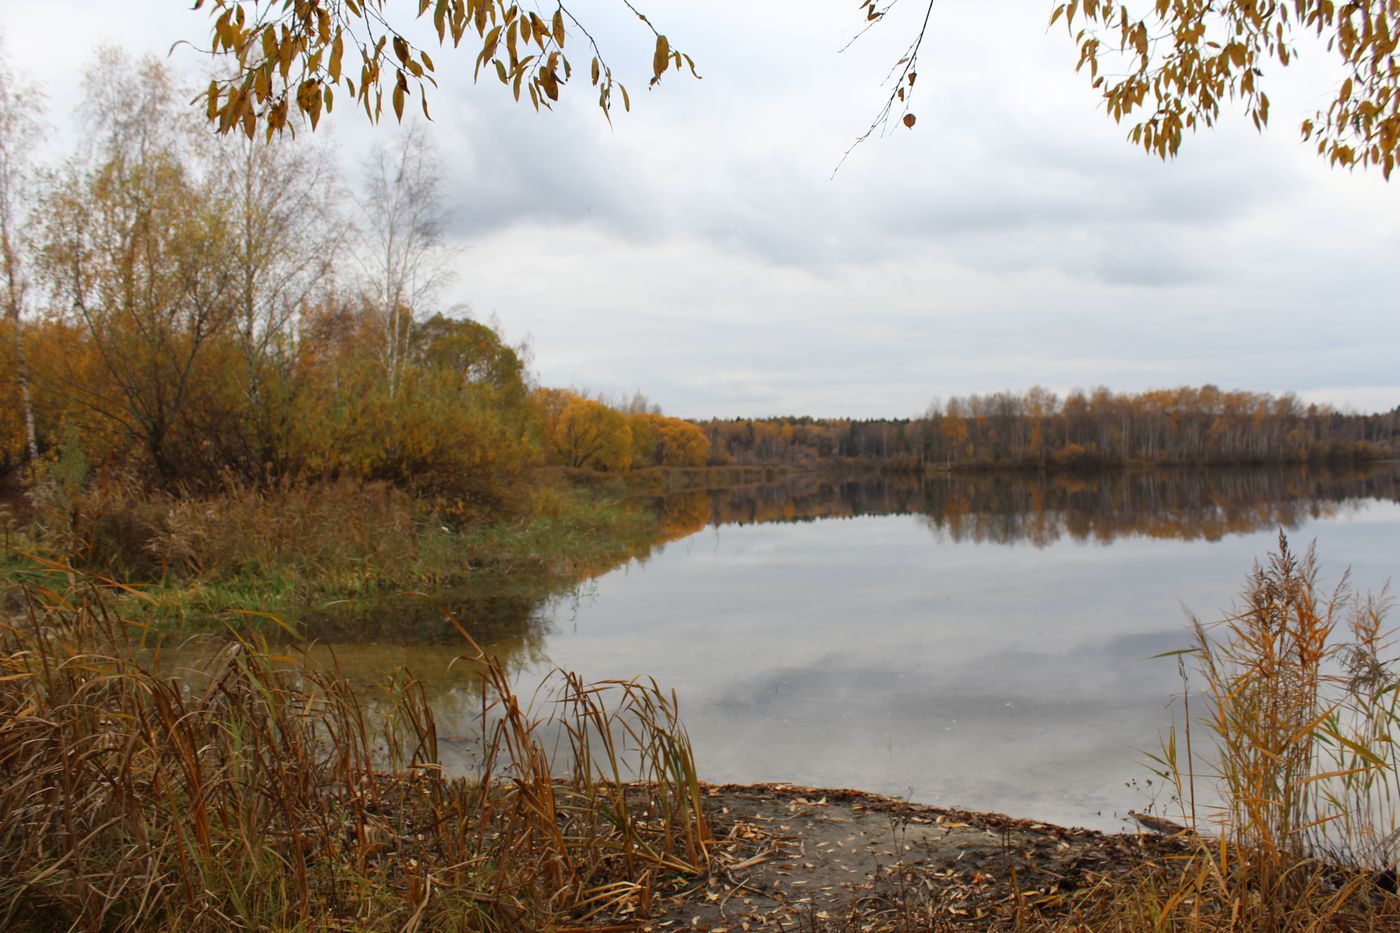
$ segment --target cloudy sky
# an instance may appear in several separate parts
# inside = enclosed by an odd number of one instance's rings
[[[429,131],[444,166],[457,274],[439,301],[498,321],[509,340],[529,340],[539,380],[619,396],[637,390],[680,416],[805,414],[858,417],[917,414],[935,397],[1043,385],[1059,391],[1102,385],[1121,391],[1190,384],[1284,392],[1366,411],[1400,405],[1400,182],[1328,169],[1297,136],[1297,123],[1327,101],[1332,79],[1318,52],[1306,48],[1301,65],[1269,76],[1273,128],[1261,136],[1237,113],[1166,165],[1129,146],[1074,68],[1075,48],[1062,29],[1045,30],[1051,0],[939,0],[921,62],[916,127],[869,140],[833,171],[882,103],[882,80],[907,43],[923,11],[911,0],[847,52],[839,51],[863,23],[852,0],[647,0],[639,5],[698,64],[704,80],[674,77],[646,92],[651,46],[619,0],[580,0],[574,5],[632,91],[633,111],[605,122],[581,81],[550,114],[515,105],[495,82],[472,85],[470,52],[434,54],[441,78]],[[193,80],[209,63],[177,39],[204,39],[209,18],[182,0],[0,0],[0,25],[12,65],[45,88],[55,150],[72,143],[83,66],[101,41],[164,57]],[[393,133],[345,107],[321,125],[349,175],[374,137]]]

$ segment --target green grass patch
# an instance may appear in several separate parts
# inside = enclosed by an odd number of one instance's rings
[[[142,596],[124,596],[123,612],[182,632],[234,626],[276,632],[274,617],[293,627],[313,621],[322,637],[335,638],[333,618],[417,590],[462,603],[506,600],[520,616],[521,604],[540,603],[635,556],[645,556],[663,535],[656,511],[607,487],[577,485],[558,475],[545,475],[515,509],[459,526],[439,516],[428,505],[384,484],[337,483],[255,490],[240,488],[204,497],[143,496],[126,490],[91,491],[65,502],[46,501],[42,493],[30,524],[8,530],[6,550],[0,557],[0,583],[53,586],[62,566],[123,581]]]

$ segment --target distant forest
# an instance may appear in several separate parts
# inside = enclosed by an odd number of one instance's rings
[[[1020,395],[1007,392],[956,398],[932,405],[921,418],[856,420],[797,417],[715,419],[699,423],[709,438],[712,462],[724,464],[811,464],[822,461],[866,461],[887,469],[972,468],[1086,469],[1133,464],[1185,465],[1362,461],[1391,457],[1400,449],[1400,407],[1382,415],[1343,414],[1325,405],[1303,404],[1295,396],[1222,390],[1210,386],[1118,394],[1102,388],[1063,396],[1036,387]]]
[[[881,476],[865,469],[837,475],[823,471],[793,472],[764,485],[700,491],[656,499],[670,537],[680,537],[712,525],[796,522],[875,515],[917,514],[934,535],[951,540],[1005,545],[1025,542],[1039,548],[1065,538],[1106,542],[1133,536],[1178,540],[1219,540],[1225,536],[1295,528],[1307,521],[1334,516],[1364,498],[1400,504],[1400,465],[1373,464],[1359,467],[1181,468],[1106,471],[1089,475],[1012,473],[1007,471],[917,475],[904,472]]]

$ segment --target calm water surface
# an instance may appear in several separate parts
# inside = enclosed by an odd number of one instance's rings
[[[1167,700],[1181,689],[1175,662],[1151,657],[1186,645],[1188,611],[1210,620],[1227,612],[1253,563],[1275,547],[1280,526],[1299,549],[1315,540],[1329,586],[1349,566],[1358,588],[1378,590],[1400,565],[1400,491],[1394,466],[1360,476],[1274,471],[1139,473],[1089,481],[1004,477],[916,482],[801,482],[667,500],[678,539],[589,583],[579,596],[547,605],[533,617],[529,633],[499,642],[528,684],[556,665],[594,679],[649,675],[677,691],[704,779],[716,782],[780,781],[871,790],[929,802],[1115,830],[1126,811],[1150,802],[1141,755],[1170,721]],[[424,670],[451,657],[452,647],[359,645],[341,649]],[[463,689],[445,686],[436,693],[445,733],[464,726],[478,702]]]

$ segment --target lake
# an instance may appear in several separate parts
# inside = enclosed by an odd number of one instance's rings
[[[1152,657],[1187,645],[1189,613],[1211,621],[1227,613],[1254,562],[1268,557],[1282,528],[1298,551],[1315,541],[1328,587],[1349,567],[1357,589],[1379,591],[1400,564],[1400,467],[1387,463],[1361,472],[1272,468],[1129,471],[1096,477],[973,475],[926,479],[793,477],[772,484],[654,499],[673,539],[585,584],[578,593],[535,607],[519,625],[481,629],[528,687],[557,665],[593,680],[647,675],[676,690],[704,780],[715,782],[777,781],[868,790],[923,802],[1115,830],[1128,809],[1144,809],[1155,792],[1141,758],[1172,720],[1168,700],[1182,691],[1175,660]],[[457,736],[468,734],[480,700],[446,664],[460,650],[436,628],[434,637],[338,645],[347,671],[383,671],[402,663],[424,676],[439,714],[445,764],[453,765]]]

